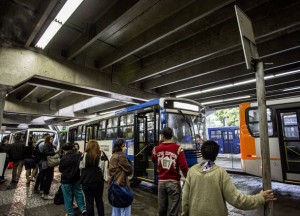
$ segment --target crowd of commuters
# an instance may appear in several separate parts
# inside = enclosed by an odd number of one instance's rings
[[[35,181],[34,191],[42,194],[43,198],[47,200],[55,198],[49,193],[54,173],[54,167],[45,165],[49,156],[60,154],[59,170],[61,174],[61,187],[66,211],[66,215],[73,216],[74,198],[82,215],[95,216],[94,205],[95,202],[98,215],[105,215],[103,198],[104,182],[104,176],[100,161],[109,161],[109,186],[114,180],[117,184],[130,187],[129,178],[133,173],[133,169],[126,155],[126,145],[124,140],[120,139],[115,142],[110,160],[100,148],[99,143],[95,140],[90,140],[87,144],[84,153],[80,152],[78,144],[67,143],[62,145],[60,149],[54,149],[52,136],[47,134],[34,145],[29,142],[26,148],[20,137],[15,137],[15,143],[7,145],[8,139],[4,138],[1,143],[0,151],[9,153],[5,164],[6,168],[9,161],[13,161],[12,184],[18,183],[24,163],[26,172],[26,185]],[[256,195],[243,195],[235,187],[230,177],[225,170],[214,163],[219,151],[219,145],[213,141],[203,141],[200,136],[196,137],[196,149],[202,157],[199,163],[189,169],[183,150],[179,145],[173,141],[173,132],[171,128],[167,127],[162,130],[160,144],[154,147],[152,151],[152,161],[157,164],[158,180],[158,216],[192,215],[228,215],[226,202],[240,209],[253,209],[257,208],[266,202],[276,200],[271,190],[262,191]],[[131,216],[131,205],[125,208],[112,207],[112,216]],[[182,178],[186,180],[183,189],[180,183]],[[3,183],[5,169],[0,178]],[[41,154],[40,158],[36,155],[37,150]]]

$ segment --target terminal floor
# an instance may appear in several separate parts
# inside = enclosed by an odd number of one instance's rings
[[[39,194],[33,193],[33,182],[27,188],[25,178],[25,172],[23,171],[20,181],[17,185],[10,185],[11,174],[11,170],[7,170],[6,175],[7,181],[3,184],[0,185],[0,216],[17,216],[21,215],[30,216],[64,216],[65,212],[64,205],[54,205],[52,200],[43,200]],[[272,186],[278,200],[274,202],[273,209],[273,215],[276,216],[286,215],[293,216],[300,216],[300,185],[291,185],[274,182],[273,181]],[[152,184],[144,183],[134,189],[136,195],[132,207],[132,216],[152,216],[157,215],[157,197],[153,192],[155,189]],[[251,176],[235,174],[230,174],[236,185],[239,190],[247,194],[255,194],[261,190],[261,178]],[[263,206],[259,209],[251,211],[242,211],[228,205],[229,215],[240,216],[250,216],[263,215]],[[103,195],[105,207],[105,215],[111,215],[111,207],[107,200],[107,185],[105,185],[104,195]],[[56,171],[54,180],[51,189],[51,193],[55,193],[59,185],[59,178],[60,174]],[[79,215],[79,212],[75,211],[75,215]]]

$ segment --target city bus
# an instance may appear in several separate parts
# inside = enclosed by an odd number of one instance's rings
[[[81,151],[84,151],[86,143],[91,139],[96,139],[99,143],[100,147],[107,155],[110,159],[114,142],[120,138],[125,140],[127,149],[126,154],[133,165],[134,171],[134,176],[131,181],[132,186],[138,185],[141,181],[145,181],[153,183],[157,183],[157,177],[156,168],[151,159],[151,155],[153,147],[159,144],[160,136],[160,131],[167,126],[172,128],[175,142],[181,145],[182,150],[183,148],[189,167],[197,163],[197,158],[195,140],[195,135],[200,134],[203,138],[205,129],[205,111],[203,106],[196,102],[191,100],[180,98],[160,98],[119,110],[115,113],[97,117],[93,119],[82,122],[69,126],[69,132],[68,137],[70,142],[78,143]]]
[[[240,139],[239,134],[240,136],[240,131],[239,126],[228,126],[224,127],[216,127],[208,128],[208,132],[209,140],[212,140],[218,143],[220,147],[219,152],[221,154],[229,154],[227,153],[234,154],[239,154],[240,152]]]
[[[268,130],[270,154],[271,176],[272,180],[289,183],[300,184],[300,137],[299,133],[300,119],[300,97],[282,99],[267,101],[267,112]],[[244,172],[262,177],[262,168],[260,136],[258,110],[257,103],[244,103],[240,105],[240,144],[242,168]]]

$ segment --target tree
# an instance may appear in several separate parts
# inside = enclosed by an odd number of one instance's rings
[[[238,126],[239,124],[239,112],[238,108],[229,108],[231,109],[226,109],[218,110],[215,112],[216,118],[216,120],[223,122],[223,126]]]

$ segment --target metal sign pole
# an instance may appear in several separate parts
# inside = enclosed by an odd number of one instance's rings
[[[270,156],[269,143],[268,131],[267,110],[266,104],[265,87],[264,75],[263,66],[263,62],[261,61],[257,61],[254,63],[256,70],[256,87],[257,95],[258,109],[259,117],[260,139],[261,154],[262,164],[262,170],[263,186],[263,190],[265,190],[272,189],[271,180]],[[264,206],[264,215],[268,216],[272,216],[273,204],[273,202],[266,202]]]
[[[268,133],[267,110],[266,104],[265,85],[264,78],[263,63],[260,59],[257,50],[251,21],[245,13],[239,8],[235,4],[235,10],[236,14],[244,53],[246,64],[247,70],[255,70],[256,80],[256,84],[259,119],[260,137],[260,142],[262,165],[262,172],[263,186],[263,190],[267,190],[272,189],[271,178],[270,157],[269,142]],[[264,208],[264,216],[272,216],[273,206],[273,202],[266,202]]]

